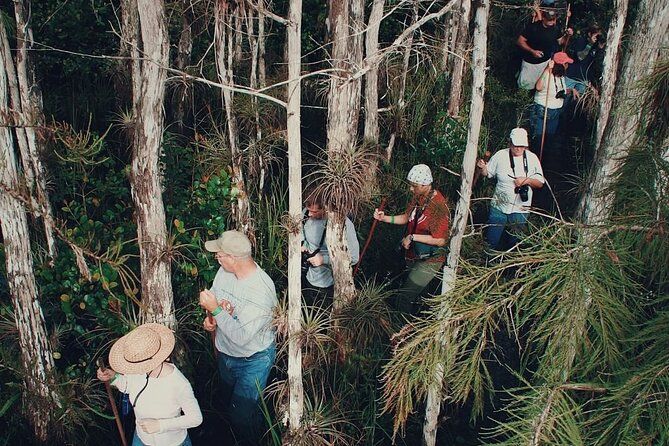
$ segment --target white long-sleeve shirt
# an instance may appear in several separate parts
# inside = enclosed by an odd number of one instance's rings
[[[159,377],[155,378],[149,377],[147,386],[137,398],[138,394],[146,383],[147,378],[145,374],[139,375],[118,375],[112,384],[121,391],[129,394],[130,402],[135,405],[134,409],[136,420],[136,433],[144,444],[154,446],[178,446],[186,439],[187,429],[200,425],[202,421],[201,411],[190,384],[176,366],[166,364]],[[159,419],[160,427],[159,432],[152,434],[146,433],[138,424],[143,419]],[[168,368],[172,368],[170,374]]]

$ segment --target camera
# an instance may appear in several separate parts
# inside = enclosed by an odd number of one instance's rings
[[[564,99],[566,97],[566,93],[564,89],[558,91],[555,96],[556,99]]]
[[[320,248],[312,253],[306,252],[306,251],[301,253],[301,268],[302,274],[304,274],[308,272],[309,268],[313,267],[312,266],[310,262],[308,260],[316,255],[320,252]]]
[[[529,189],[529,185],[525,184],[524,185],[516,187],[513,191],[520,196],[522,202],[528,201],[529,197],[528,195]]]
[[[603,34],[599,34],[598,33],[596,42],[600,45],[604,45],[606,42],[606,38]]]

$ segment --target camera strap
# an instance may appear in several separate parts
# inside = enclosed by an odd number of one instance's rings
[[[526,178],[529,172],[527,157],[526,150],[524,150],[523,153],[523,165]],[[515,167],[514,158],[511,152],[510,148],[508,151],[510,166],[513,172],[513,176],[515,177],[516,176],[515,171]]]
[[[311,253],[310,253],[309,257],[311,257],[319,253],[320,253],[322,247],[325,240],[327,228],[327,220],[326,220],[324,225],[322,234],[319,242],[317,246],[316,250]],[[304,219],[302,227],[302,232],[304,236],[304,240],[306,241],[306,235],[304,229],[304,225],[309,218],[309,212],[310,211],[306,210],[304,215]]]

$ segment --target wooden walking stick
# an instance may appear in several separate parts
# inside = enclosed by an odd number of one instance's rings
[[[127,446],[127,443],[123,427],[113,395],[111,389],[109,380],[104,382],[109,401],[115,420],[119,434],[121,442],[123,446]],[[107,369],[102,358],[99,358],[97,362],[99,368],[103,371]]]
[[[366,251],[371,241],[373,234],[378,223],[378,220],[374,219],[368,236],[362,251],[360,255],[357,263],[353,271],[353,276],[355,276],[358,270],[363,258]],[[385,207],[387,199],[383,198],[379,206],[379,211],[383,211]]]
[[[214,330],[210,332],[210,336],[213,348],[215,353],[216,353],[216,344],[215,340],[216,336],[216,331],[214,328]],[[213,316],[210,311],[206,311],[208,321],[210,324],[214,324],[214,320]]]
[[[548,78],[546,86],[546,97],[544,107],[544,112],[542,128],[542,133],[539,160],[542,161],[543,152],[545,139],[546,127],[548,109],[547,105],[548,103],[550,84],[552,70],[549,66],[548,74]],[[549,62],[550,64],[550,59]]]
[[[565,32],[567,31],[571,13],[570,10],[570,5],[568,2],[567,7],[566,17],[565,28]],[[566,38],[563,45],[563,51],[566,51],[567,46],[569,42],[571,36],[567,34]]]
[[[477,166],[474,173],[472,183],[472,188],[476,185],[482,173],[482,169]],[[486,150],[482,158],[486,163],[490,160],[491,156],[491,152],[487,150]]]

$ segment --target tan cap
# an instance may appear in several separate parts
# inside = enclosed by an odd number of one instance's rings
[[[241,232],[234,230],[230,230],[224,232],[219,239],[204,242],[206,251],[217,253],[220,252],[236,257],[246,257],[251,256],[252,252],[251,244],[246,235]]]

